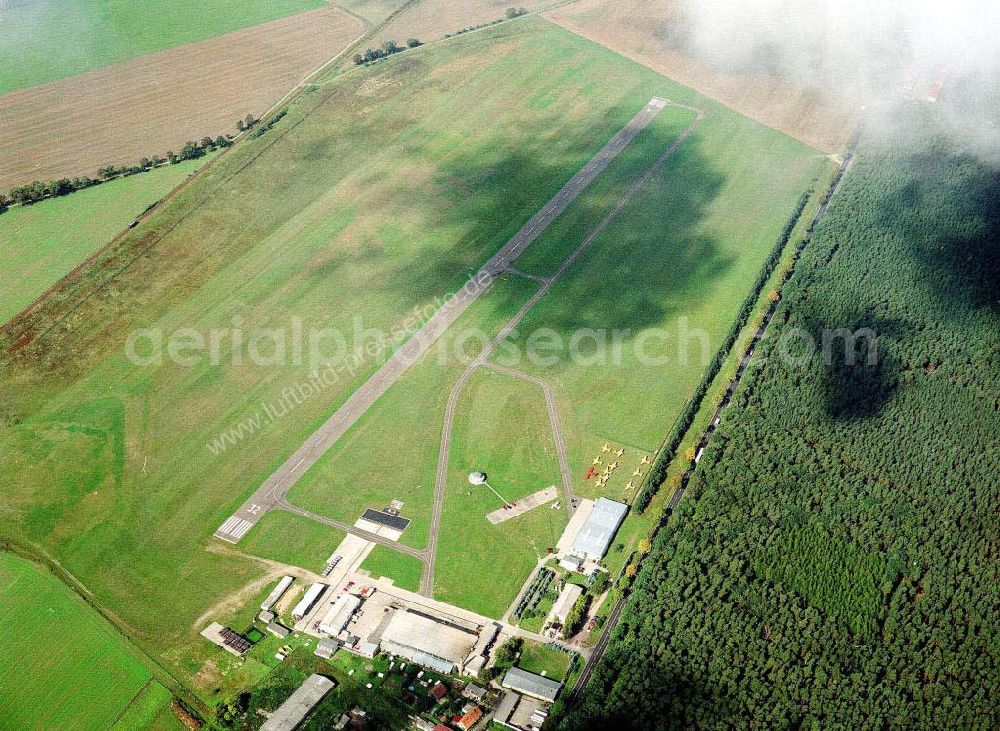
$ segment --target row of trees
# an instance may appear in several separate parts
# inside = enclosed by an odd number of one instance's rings
[[[176,164],[185,160],[195,159],[203,156],[210,151],[228,147],[233,144],[232,140],[223,134],[213,138],[206,135],[200,142],[188,141],[178,152],[168,151],[165,156],[155,155],[151,157],[143,157],[133,165],[118,165],[108,164],[98,169],[96,177],[82,176],[59,178],[47,182],[35,181],[30,184],[13,188],[7,195],[0,193],[0,213],[5,212],[12,205],[29,205],[45,199],[62,196],[117,178],[141,173],[166,164]],[[236,126],[240,132],[249,131],[260,122],[251,114],[247,114],[245,118],[238,120]],[[271,124],[284,115],[280,114]]]
[[[178,152],[170,151],[164,156],[143,157],[133,165],[106,165],[97,170],[97,177],[81,176],[70,178],[62,178],[46,182],[36,181],[28,185],[15,187],[6,195],[0,194],[0,212],[5,211],[11,205],[27,205],[49,198],[62,196],[117,178],[141,173],[166,164],[174,164],[187,160],[201,157],[211,150],[230,146],[232,142],[226,137],[221,135],[213,139],[207,136],[199,142],[189,141]]]
[[[994,728],[1000,725],[1000,584],[996,462],[1000,417],[1000,359],[996,358],[1000,311],[1000,173],[928,131],[927,109],[896,117],[891,140],[869,139],[785,287],[768,335],[756,349],[767,362],[755,358],[691,480],[688,492],[641,563],[633,592],[589,686],[559,726],[565,731],[595,728]],[[777,355],[777,335],[793,327],[817,337],[823,328],[871,326],[878,334],[877,363],[813,356],[796,363]]]
[[[414,48],[423,45],[421,41],[415,38],[409,38],[406,42],[405,48],[400,46],[393,40],[388,40],[379,48],[369,48],[363,53],[354,54],[353,60],[356,65],[362,65],[370,63],[400,52],[409,48]]]

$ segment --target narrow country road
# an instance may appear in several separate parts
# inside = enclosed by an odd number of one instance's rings
[[[812,220],[803,240],[796,250],[791,265],[783,276],[779,290],[779,298],[770,304],[760,325],[743,354],[733,379],[730,383],[708,426],[699,439],[696,449],[696,456],[683,475],[679,485],[671,496],[664,512],[666,518],[677,507],[697,466],[702,450],[706,447],[720,422],[723,412],[727,409],[753,355],[755,348],[764,335],[776,311],[782,289],[792,276],[803,251],[811,241],[814,229],[825,213],[846,172],[853,162],[857,141],[856,137],[851,148],[841,164]],[[583,672],[570,693],[569,700],[571,705],[586,687],[607,646],[614,627],[630,594],[628,586],[615,605],[609,618],[605,630],[589,658]],[[656,527],[650,537],[652,541],[665,522],[665,517]]]

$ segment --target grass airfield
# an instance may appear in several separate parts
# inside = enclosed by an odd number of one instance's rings
[[[456,287],[497,249],[653,95],[704,108],[707,118],[645,195],[639,196],[529,316],[532,323],[564,329],[601,320],[651,328],[684,314],[713,331],[724,331],[798,198],[825,163],[823,156],[624,59],[536,18],[431,46],[355,72],[304,96],[268,135],[242,143],[45,303],[34,317],[1,337],[0,481],[10,486],[0,512],[5,528],[53,553],[143,645],[211,704],[242,679],[212,672],[214,649],[196,638],[195,617],[262,574],[260,566],[234,550],[212,549],[211,532],[378,364],[374,362],[248,439],[216,456],[205,445],[309,373],[302,363],[135,367],[123,355],[124,341],[133,328],[226,328],[239,316],[245,329],[283,327],[295,315],[309,325],[350,329],[356,315],[370,328],[390,328],[413,309]],[[558,468],[545,449],[550,428],[539,389],[480,375],[465,395],[484,412],[457,424],[435,588],[441,598],[494,614],[561,529],[564,514],[543,507],[490,531],[478,531],[486,503],[464,501],[463,471],[487,458],[499,483],[527,492],[558,482]],[[331,488],[348,473],[320,464],[290,495],[292,502],[353,522],[361,505],[379,507],[400,496],[414,522],[403,538],[417,546],[425,539],[443,400],[459,367],[418,364],[357,425],[327,457],[357,471],[343,497]],[[647,448],[666,431],[701,371],[694,365],[649,375],[630,366],[612,374],[564,365],[541,376],[555,384],[576,482],[603,440]],[[301,533],[321,563],[336,544],[334,535],[291,526],[250,541],[254,555],[299,561],[305,553],[279,547]],[[476,305],[490,323],[520,305],[536,284],[508,277]],[[620,162],[628,173],[662,150],[686,117],[667,115],[635,156]],[[595,184],[599,198],[578,200],[564,216],[591,221],[614,198],[616,184],[608,171]],[[489,605],[471,593],[500,554],[513,556]],[[572,246],[572,231],[555,243],[537,242],[523,265],[544,270],[560,245]],[[378,558],[377,570],[412,582],[412,570]],[[750,216],[743,213],[749,199],[761,201]],[[517,461],[504,452],[514,439]]]

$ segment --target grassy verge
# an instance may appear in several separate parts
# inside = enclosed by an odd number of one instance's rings
[[[135,219],[206,162],[205,158],[164,166],[145,173],[117,179],[58,198],[48,199],[32,205],[14,207],[0,216],[0,325],[26,307],[40,295],[124,229]]]
[[[395,585],[410,591],[418,591],[425,564],[412,556],[406,555],[377,544],[362,564],[361,569],[369,571],[374,577],[387,577],[393,580]]]

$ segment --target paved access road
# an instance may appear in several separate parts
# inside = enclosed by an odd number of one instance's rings
[[[290,489],[365,412],[369,407],[393,385],[414,362],[419,359],[460,315],[487,290],[495,277],[505,271],[510,262],[541,234],[656,116],[669,103],[665,100],[654,98],[639,112],[537,213],[444,305],[363,384],[348,398],[346,402],[299,447],[214,533],[215,537],[236,544],[262,516],[282,502]],[[436,546],[436,533],[440,510],[436,505],[435,514],[438,518],[432,533],[430,549]]]
[[[764,335],[776,311],[780,298],[770,304],[760,325],[750,342],[726,391],[709,424],[699,440],[696,455],[700,455],[713,436],[724,412],[732,402],[732,396],[740,383],[757,345]],[[852,146],[831,183],[807,230],[806,235],[794,254],[792,264],[784,274],[779,289],[779,293],[792,276],[803,251],[811,241],[814,229],[825,213],[832,197],[839,188],[841,181],[853,162],[857,141],[856,136]],[[576,701],[577,695],[585,689],[608,644],[613,629],[630,594],[629,586],[616,603],[599,640],[588,659],[584,670],[570,694],[570,704]],[[664,515],[668,516],[676,509],[684,495],[688,484],[696,468],[700,457],[696,456],[682,476],[681,482],[669,499]],[[652,541],[665,522],[664,517],[650,536]]]

